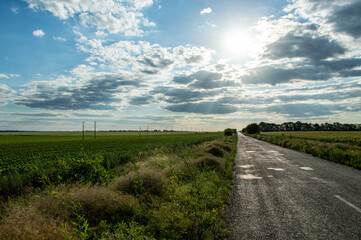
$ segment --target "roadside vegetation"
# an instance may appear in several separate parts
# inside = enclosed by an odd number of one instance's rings
[[[28,194],[3,195],[0,211],[0,239],[220,239],[225,233],[226,207],[230,200],[229,195],[231,187],[232,175],[237,138],[236,134],[221,137],[220,133],[192,139],[193,134],[188,136],[188,143],[180,142],[168,146],[165,142],[149,149],[131,152],[124,158],[116,152],[97,154],[89,154],[83,149],[75,156],[47,170],[56,174],[39,175],[41,180],[41,187],[32,186],[21,189]],[[2,180],[10,176],[1,175]],[[37,172],[40,168],[31,170]],[[54,180],[60,175],[60,180]],[[174,136],[169,136],[169,140]]]
[[[361,170],[361,131],[308,131],[296,132],[262,132],[259,134],[246,134],[252,137],[277,145],[288,148],[311,154],[318,157],[338,163],[353,167]]]
[[[76,136],[60,135],[58,140],[53,134],[48,136],[46,132],[43,136],[34,135],[16,136],[11,136],[11,143],[6,143],[5,139],[10,136],[0,136],[0,160],[0,201],[18,195],[54,184],[68,184],[74,182],[106,184],[113,178],[122,171],[122,166],[127,163],[140,161],[149,156],[156,153],[156,150],[163,149],[184,148],[221,136],[221,133],[198,133],[158,135],[152,135],[139,137],[139,135],[100,135],[96,140],[89,138],[85,140],[81,140],[81,135]],[[32,138],[35,142],[30,142]]]

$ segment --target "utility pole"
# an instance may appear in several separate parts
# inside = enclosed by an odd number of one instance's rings
[[[147,126],[147,138],[149,136],[149,132],[148,125]]]
[[[84,141],[84,124],[85,124],[83,120],[82,127],[82,138]]]
[[[94,123],[94,141],[96,138],[96,120]]]
[[[139,137],[141,137],[141,124],[139,127]]]

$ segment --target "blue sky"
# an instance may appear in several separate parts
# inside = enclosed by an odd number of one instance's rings
[[[100,130],[149,128],[154,129],[176,129],[221,130],[227,127],[241,128],[250,123],[263,121],[279,123],[289,121],[361,123],[361,2],[356,0],[298,0],[280,1],[272,0],[254,1],[232,0],[219,1],[215,0],[67,0],[2,0],[0,7],[0,130],[79,130],[84,120],[91,129],[92,121],[97,121]]]

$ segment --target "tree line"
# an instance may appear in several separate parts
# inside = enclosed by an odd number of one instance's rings
[[[314,123],[305,123],[298,121],[296,122],[285,122],[281,124],[270,123],[262,122],[258,124],[262,132],[266,132],[289,131],[361,131],[361,124],[343,124],[338,122],[330,123],[320,123],[322,124]]]

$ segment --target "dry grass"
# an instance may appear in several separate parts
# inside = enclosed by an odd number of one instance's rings
[[[219,147],[228,152],[231,152],[232,151],[232,147],[227,143],[223,142],[217,142],[213,144],[218,147]]]
[[[223,157],[224,155],[224,150],[220,147],[214,144],[210,146],[208,150],[208,154],[209,153],[217,157]]]
[[[219,158],[212,155],[205,155],[194,160],[193,163],[197,168],[202,168],[206,166],[212,169],[219,171],[224,171],[225,169],[225,165],[223,161]]]
[[[122,195],[104,187],[98,187],[95,186],[91,187],[83,187],[71,189],[70,193],[73,203],[79,204],[83,214],[90,224],[94,224],[98,223],[102,220],[111,220],[114,218],[121,219],[125,219],[134,215],[135,208],[138,206],[138,201],[134,197],[127,195]]]
[[[24,208],[18,206],[13,208],[0,224],[0,239],[5,240],[20,240],[24,239],[29,240],[47,240],[72,239],[76,239],[72,232],[69,224],[67,224],[67,227],[62,226],[62,222],[58,219],[50,218],[42,214],[32,207],[28,207]]]
[[[135,194],[140,193],[136,191],[144,191],[150,194],[155,195],[162,195],[163,191],[163,188],[167,181],[167,177],[165,172],[159,170],[144,168],[136,172],[136,171],[131,172],[124,176],[117,178],[112,185],[112,189],[116,190],[131,194]],[[141,189],[138,188],[143,188]]]

